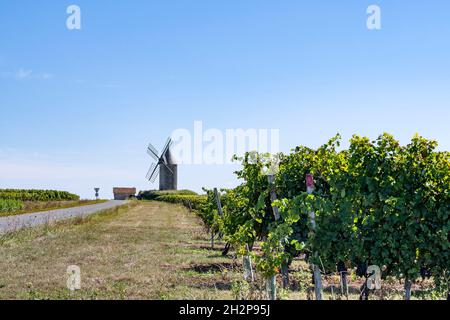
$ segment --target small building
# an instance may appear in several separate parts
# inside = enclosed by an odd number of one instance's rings
[[[113,188],[114,200],[126,200],[132,198],[134,198],[136,195],[136,188],[128,188],[116,187],[118,188]]]

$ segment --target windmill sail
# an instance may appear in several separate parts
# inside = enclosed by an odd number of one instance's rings
[[[166,143],[161,154],[161,158],[163,159],[163,163],[167,164],[171,164],[170,149],[170,148],[172,144],[172,140],[169,138]]]
[[[159,157],[158,158],[158,153],[155,147],[150,143],[148,146],[147,151],[148,154],[156,161],[158,161]]]
[[[153,162],[150,167],[146,176],[147,180],[152,180],[155,175],[157,175],[158,171],[156,170],[157,168],[157,164],[156,166]]]

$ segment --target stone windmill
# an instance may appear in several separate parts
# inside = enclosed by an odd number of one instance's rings
[[[170,151],[170,147],[172,146],[172,141],[169,137],[160,155],[158,155],[157,149],[150,143],[147,148],[147,152],[157,163],[152,163],[146,177],[151,183],[155,182],[159,175],[159,190],[177,190],[177,165]]]

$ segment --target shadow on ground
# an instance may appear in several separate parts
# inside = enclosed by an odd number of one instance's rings
[[[193,271],[199,273],[221,273],[227,270],[231,270],[237,267],[237,265],[232,263],[222,263],[218,264],[197,264],[184,268],[183,269],[183,270],[188,271]]]

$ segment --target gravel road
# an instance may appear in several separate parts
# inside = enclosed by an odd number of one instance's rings
[[[73,218],[89,216],[103,210],[119,206],[126,203],[126,201],[118,201],[113,200],[103,203],[78,207],[67,208],[35,213],[4,217],[0,217],[0,234],[15,231],[23,228],[27,228],[49,223],[65,220]]]

